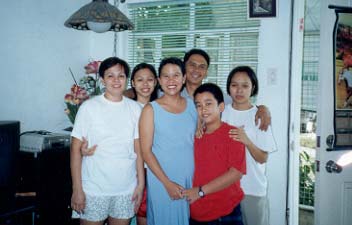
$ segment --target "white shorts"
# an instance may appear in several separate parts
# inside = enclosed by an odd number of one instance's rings
[[[132,194],[128,195],[108,196],[94,196],[86,195],[86,205],[83,213],[80,214],[73,210],[72,214],[72,218],[78,218],[94,222],[102,221],[110,217],[117,219],[131,219],[134,215],[134,203],[132,200]]]

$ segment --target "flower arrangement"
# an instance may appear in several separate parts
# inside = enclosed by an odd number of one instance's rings
[[[74,124],[75,118],[79,108],[82,103],[86,100],[93,96],[98,95],[102,93],[101,85],[98,74],[99,66],[102,61],[92,61],[84,67],[86,75],[79,80],[78,84],[70,68],[70,72],[75,83],[72,85],[70,93],[66,94],[64,99],[66,106],[65,112],[72,124]]]

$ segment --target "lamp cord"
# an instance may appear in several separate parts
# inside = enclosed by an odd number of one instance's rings
[[[117,55],[117,49],[118,39],[118,35],[116,31],[114,31],[114,41],[113,56],[116,57]],[[119,5],[119,1],[118,0],[114,0],[114,5],[117,9]]]

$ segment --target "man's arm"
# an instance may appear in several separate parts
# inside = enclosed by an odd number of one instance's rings
[[[256,115],[255,116],[255,124],[258,125],[260,119],[260,124],[259,129],[265,131],[266,131],[271,123],[271,117],[269,109],[264,105],[260,105],[256,107],[258,108]]]

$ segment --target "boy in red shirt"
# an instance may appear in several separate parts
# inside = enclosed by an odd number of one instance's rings
[[[202,138],[196,138],[194,144],[195,168],[193,182],[193,188],[183,191],[183,194],[191,204],[191,216],[190,225],[223,225],[227,224],[236,225],[242,225],[241,218],[237,207],[243,198],[244,194],[240,186],[240,179],[246,172],[245,147],[242,143],[235,141],[229,137],[229,130],[236,128],[221,121],[221,113],[224,109],[224,98],[221,90],[216,84],[206,83],[197,88],[194,94],[194,99],[199,117],[205,124],[205,130]]]

